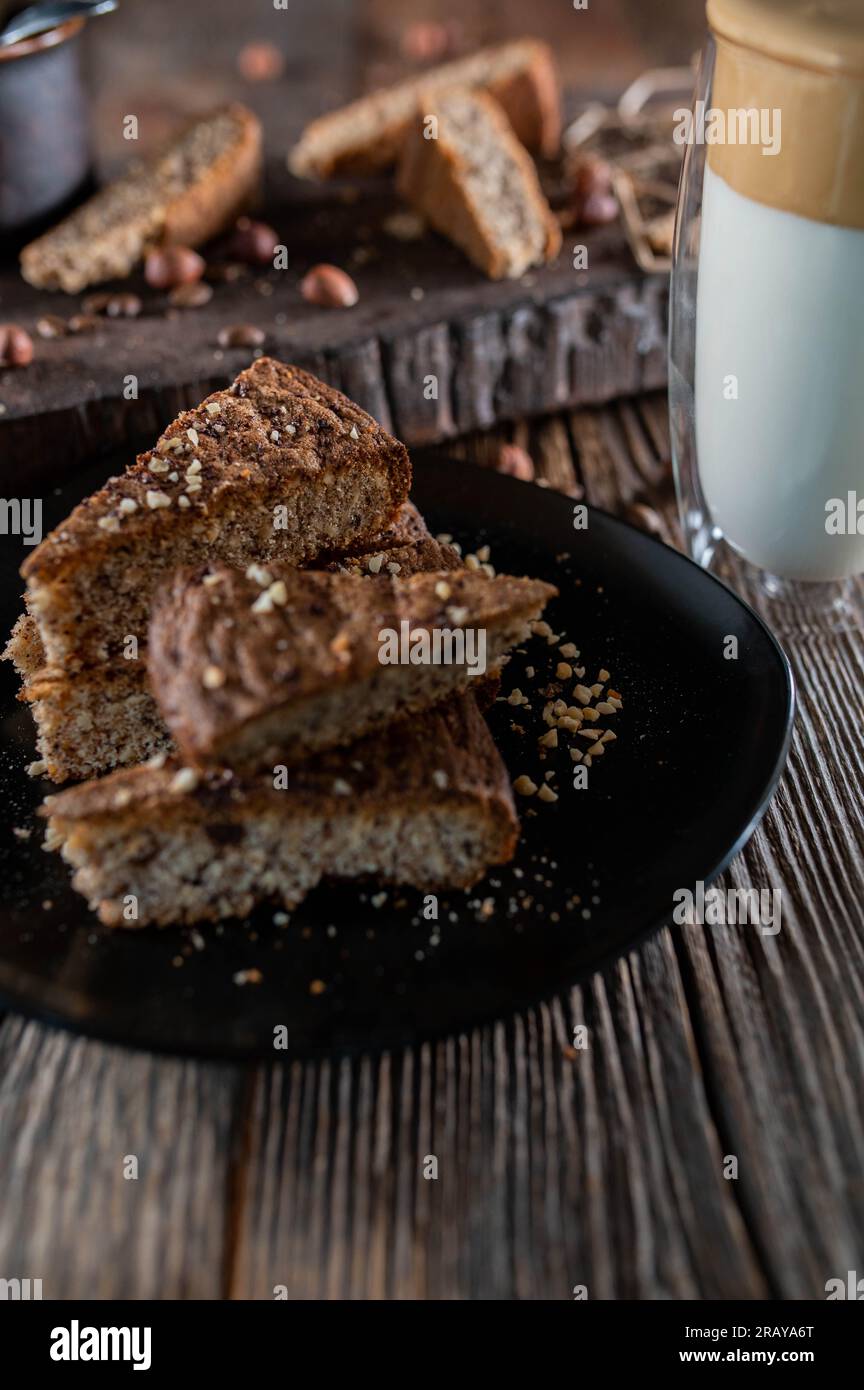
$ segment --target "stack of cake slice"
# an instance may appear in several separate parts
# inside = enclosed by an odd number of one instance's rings
[[[290,168],[299,176],[322,178],[379,171],[396,165],[398,191],[431,226],[454,242],[490,279],[515,278],[556,258],[561,246],[561,229],[542,190],[531,154],[554,157],[560,142],[561,123],[558,85],[551,49],[537,40],[522,38],[428,70],[420,76],[373,93],[310,123],[289,157]]]
[[[180,417],[135,465],[77,508],[25,563],[28,611],[9,645],[37,719],[46,769],[55,780],[121,769],[46,799],[47,841],[75,867],[74,883],[106,924],[130,926],[216,919],[269,899],[292,908],[322,877],[373,876],[430,890],[471,886],[489,866],[511,858],[519,831],[508,779],[473,693],[488,692],[508,648],[525,637],[555,589],[539,582],[466,570],[456,548],[433,539],[407,497],[411,469],[404,448],[343,396],[295,369],[262,359],[225,391]],[[450,655],[426,658],[440,639]]]

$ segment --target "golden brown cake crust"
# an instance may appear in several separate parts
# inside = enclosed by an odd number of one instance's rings
[[[561,247],[561,229],[544,197],[533,161],[518,140],[500,104],[486,92],[461,89],[433,92],[420,91],[418,113],[405,140],[397,177],[399,191],[436,229],[452,239],[489,278],[516,277],[532,266],[553,259]],[[426,138],[426,120],[433,116],[438,122],[437,138]],[[498,178],[494,176],[496,161],[500,166]]]
[[[266,571],[252,566],[247,576],[223,566],[177,572],[154,601],[148,648],[148,675],[165,720],[183,756],[195,762],[234,762],[241,749],[238,739],[258,719],[264,732],[258,747],[267,747],[280,725],[291,742],[292,761],[307,748],[344,743],[377,724],[434,703],[472,679],[464,664],[452,664],[445,671],[381,665],[381,631],[427,633],[469,629],[482,630],[490,663],[499,661],[512,640],[519,640],[557,590],[541,581],[500,575],[493,577],[469,570],[393,575],[385,571],[367,576],[301,571],[273,564]]]
[[[20,571],[27,581],[57,579],[67,566],[93,565],[96,552],[124,552],[144,532],[154,535],[204,511],[215,520],[225,507],[252,507],[292,500],[285,483],[318,483],[325,472],[347,468],[386,473],[389,501],[382,513],[359,519],[347,542],[373,539],[389,522],[395,509],[405,501],[410,485],[410,465],[405,447],[348,398],[303,370],[264,356],[240,374],[231,387],[210,396],[199,407],[181,414],[164,432],[154,449],[139,456],[136,463],[86,500],[28,556]],[[150,506],[147,499],[161,493],[169,505]],[[181,509],[180,498],[185,496],[190,506]]]
[[[258,118],[241,104],[235,103],[186,122],[166,146],[146,160],[136,162],[119,180],[107,185],[55,227],[21,251],[21,273],[33,286],[75,293],[90,284],[128,274],[150,248],[172,244],[197,247],[227,228],[253,200],[260,180],[262,139]],[[194,159],[195,142],[204,143],[217,139],[218,148],[208,150],[199,169]]]
[[[551,48],[541,41],[522,38],[434,68],[394,87],[374,92],[309,124],[289,157],[290,168],[299,176],[323,178],[376,172],[395,163],[415,113],[419,89],[433,92],[453,86],[480,87],[490,92],[502,105],[518,138],[530,149],[543,156],[554,157],[560,144],[561,120],[559,89]]]

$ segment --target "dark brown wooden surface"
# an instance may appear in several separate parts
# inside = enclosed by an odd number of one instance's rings
[[[216,1066],[136,1055],[9,1017],[0,1025],[0,1276],[43,1277],[46,1297],[272,1297],[276,1284],[298,1297],[568,1298],[577,1282],[593,1297],[823,1298],[825,1281],[864,1262],[862,1063],[864,1056],[864,777],[864,640],[858,635],[792,645],[800,712],[788,769],[762,826],[727,874],[726,884],[783,889],[783,930],[772,938],[745,927],[665,931],[589,986],[499,1024],[402,1054],[282,1068]],[[636,497],[658,506],[669,542],[677,538],[668,478],[665,400],[655,395],[560,414],[502,432],[531,448],[543,481],[620,512]],[[123,2],[125,36],[97,49],[97,76],[110,111],[141,110],[157,125],[166,89],[180,111],[220,98],[241,42],[267,34],[272,5],[214,2],[184,42],[166,43],[166,26],[177,5]],[[553,37],[567,71],[613,91],[650,63],[685,61],[699,37],[700,3],[593,2],[577,26],[560,0],[536,0],[530,26]],[[291,32],[286,80],[307,106],[395,74],[402,25],[449,9],[430,0],[327,7],[309,2]],[[472,42],[519,32],[527,25],[523,4],[499,0],[465,9]],[[285,88],[248,87],[242,95],[292,134]],[[453,443],[466,458],[489,461],[501,430]],[[100,135],[107,160],[122,153],[117,129],[107,119]],[[588,1024],[590,1047],[575,1054],[569,1047],[574,1023]],[[152,401],[154,431],[174,412],[173,399]],[[438,1181],[421,1177],[427,1154],[439,1158]],[[738,1157],[738,1180],[723,1178],[724,1154]],[[126,1155],[139,1158],[138,1181],[122,1176]],[[327,77],[318,58],[326,38]]]
[[[801,700],[789,767],[762,826],[724,878],[728,886],[782,889],[783,927],[775,938],[748,927],[668,929],[588,986],[488,1028],[404,1053],[303,1065],[244,1068],[155,1059],[68,1036],[10,1016],[0,1028],[0,1270],[45,1278],[46,1297],[271,1297],[277,1284],[297,1298],[569,1298],[574,1284],[586,1284],[592,1298],[822,1298],[826,1280],[861,1266],[864,1232],[862,1066],[864,1055],[864,762],[860,730],[864,690],[864,639],[859,634],[790,645]],[[668,481],[665,400],[655,395],[519,426],[514,436],[533,451],[542,479],[620,512],[635,498],[659,507],[670,541],[677,533]],[[455,447],[469,459],[489,459],[498,435],[461,439]],[[570,1049],[574,1023],[589,1025],[589,1049]],[[139,1159],[139,1181],[124,1180],[123,1160],[132,1153]],[[438,1181],[422,1178],[425,1155],[438,1157]],[[723,1177],[727,1155],[738,1158],[738,1180]]]
[[[46,341],[36,338],[36,360],[27,371],[0,371],[0,449],[13,466],[29,467],[42,456],[73,462],[98,447],[116,444],[228,382],[250,359],[250,349],[220,349],[220,328],[250,323],[267,334],[263,350],[308,367],[348,392],[410,443],[426,443],[505,421],[664,385],[667,276],[647,275],[636,266],[620,225],[568,233],[557,261],[511,282],[491,284],[454,248],[432,232],[410,244],[388,237],[381,224],[399,205],[387,181],[371,189],[319,187],[289,177],[284,156],[306,119],[375,85],[423,69],[399,47],[408,24],[458,7],[309,0],[279,11],[267,0],[244,7],[241,26],[235,4],[208,4],[206,25],[197,9],[148,0],[90,27],[94,124],[99,168],[104,174],[157,145],[185,114],[234,97],[250,102],[262,118],[268,162],[261,216],[274,226],[288,253],[288,269],[261,271],[217,288],[211,303],[200,310],[171,311],[165,295],[148,290],[140,275],[124,283],[145,300],[140,319],[103,321],[94,332]],[[617,88],[655,57],[651,45],[631,38],[629,6],[615,2],[580,14],[544,0],[533,10],[529,28],[554,42],[570,103],[608,87],[614,70]],[[79,313],[83,297],[36,291],[21,279],[14,258],[0,265],[0,319],[20,323],[32,333],[41,315]],[[520,6],[469,6],[453,30],[453,53],[521,33],[527,24]],[[306,304],[298,288],[306,269],[322,260],[339,264],[354,276],[361,296],[355,308],[335,311]],[[285,70],[271,82],[249,82],[237,66],[245,46],[267,42],[284,54]],[[693,36],[693,23],[680,29],[665,61],[687,59]],[[138,117],[140,139],[133,145],[121,137],[126,115]],[[589,271],[573,269],[573,247],[587,245]],[[425,384],[435,375],[438,395],[431,398]],[[130,399],[129,378],[135,377],[137,394]]]

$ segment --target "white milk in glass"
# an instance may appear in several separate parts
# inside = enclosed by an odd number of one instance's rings
[[[864,501],[864,231],[819,222],[757,202],[737,192],[706,164],[698,276],[695,387],[696,438],[701,481],[712,516],[728,541],[752,563],[784,578],[825,581],[864,572],[864,535],[828,534],[826,504],[840,498],[845,508],[850,491]]]

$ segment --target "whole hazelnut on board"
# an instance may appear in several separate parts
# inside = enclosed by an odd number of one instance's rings
[[[205,267],[204,259],[190,248],[181,246],[170,246],[152,250],[147,254],[145,262],[145,279],[152,288],[159,290],[167,290],[182,284],[195,282],[202,277]]]
[[[572,210],[576,222],[583,225],[601,225],[616,220],[619,211],[618,203],[613,191],[612,170],[607,161],[592,153],[582,153],[569,165],[568,172],[573,191]]]
[[[422,22],[418,21],[408,25],[401,36],[400,45],[403,55],[411,61],[418,63],[429,63],[439,61],[447,54],[451,43],[451,35],[447,26],[439,22]]]
[[[348,274],[336,266],[328,264],[320,264],[311,268],[302,280],[300,288],[302,296],[308,302],[322,307],[333,308],[350,308],[358,302],[359,294],[356,285]]]
[[[33,343],[29,334],[17,324],[2,324],[0,328],[0,367],[27,367],[33,359]]]
[[[259,327],[249,324],[237,324],[224,327],[219,331],[217,342],[221,348],[244,347],[257,347],[263,343],[266,335]]]
[[[535,477],[535,468],[532,458],[523,448],[514,444],[503,444],[500,448],[494,464],[496,471],[526,481],[533,481]]]
[[[256,265],[272,264],[279,239],[274,229],[266,224],[244,217],[239,219],[228,243],[227,250],[229,259],[247,264]]]

